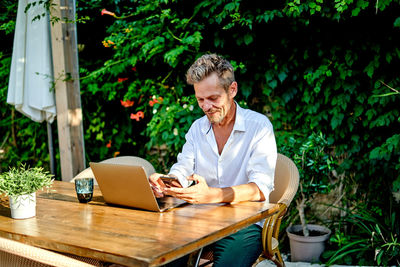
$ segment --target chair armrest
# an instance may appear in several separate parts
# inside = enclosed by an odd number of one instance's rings
[[[262,234],[263,254],[269,255],[273,255],[272,237],[278,240],[279,233],[279,229],[281,222],[282,218],[286,212],[287,208],[287,206],[283,203],[279,203],[278,202],[279,208],[278,212],[273,215],[266,220],[263,227]]]

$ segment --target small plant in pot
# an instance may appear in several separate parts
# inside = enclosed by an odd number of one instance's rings
[[[10,168],[9,172],[0,173],[0,193],[4,194],[9,197],[9,200],[11,212],[11,217],[17,219],[23,219],[33,217],[36,215],[36,191],[46,188],[49,188],[53,182],[53,175],[50,174],[41,167],[30,168],[23,164],[18,168]]]
[[[299,190],[296,199],[296,206],[301,224],[289,226],[286,230],[290,241],[291,261],[314,262],[318,262],[321,255],[325,248],[325,241],[329,238],[331,231],[324,226],[313,224],[308,224],[306,217],[306,208],[310,206],[314,197],[318,194],[325,194],[329,192],[330,177],[336,165],[332,158],[327,151],[328,143],[321,132],[318,134],[314,133],[305,138],[301,138],[290,136],[285,138],[285,144],[282,148],[282,152],[292,158],[299,170],[300,178]]]

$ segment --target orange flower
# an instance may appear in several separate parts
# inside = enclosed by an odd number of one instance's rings
[[[125,81],[129,79],[127,78],[118,78],[118,83],[124,82]]]
[[[121,152],[118,151],[114,152],[114,157],[117,157],[120,153]]]
[[[134,120],[139,121],[141,117],[142,119],[144,118],[144,114],[143,111],[138,111],[136,114],[132,113],[130,115],[130,119],[133,119],[131,120],[136,119]]]
[[[106,15],[104,14],[109,15],[115,17],[116,17],[115,13],[113,12],[111,12],[105,9],[104,8],[101,12],[101,15]]]
[[[115,45],[115,43],[110,40],[105,40],[107,41],[102,41],[104,47],[109,47],[113,45]]]
[[[106,145],[107,148],[110,148],[111,146],[111,140],[109,140],[109,141]]]
[[[128,108],[126,107],[130,107],[133,106],[134,102],[135,101],[127,100],[126,101],[120,100],[122,106]]]
[[[104,47],[110,47],[110,46],[106,41],[102,41]]]

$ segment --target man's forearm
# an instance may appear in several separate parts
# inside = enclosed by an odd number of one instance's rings
[[[244,184],[236,186],[229,187],[223,188],[212,188],[211,201],[209,202],[220,203],[220,202],[227,203],[245,201],[264,201],[265,199],[263,194],[255,183],[250,183],[248,184]]]

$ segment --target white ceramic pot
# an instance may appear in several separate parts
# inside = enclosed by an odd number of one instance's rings
[[[17,196],[9,196],[10,207],[11,211],[11,217],[15,219],[24,219],[34,217],[36,214],[36,193],[35,193],[30,194]]]
[[[302,230],[302,225],[294,225],[287,228],[286,231],[288,235],[290,243],[291,259],[292,262],[319,262],[320,256],[325,248],[325,243],[331,234],[331,230],[323,226],[318,225],[308,224],[308,229],[311,231],[317,231],[322,235],[305,237],[301,235],[294,234]]]

